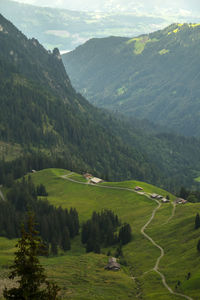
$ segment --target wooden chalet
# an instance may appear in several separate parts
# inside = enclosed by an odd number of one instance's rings
[[[120,270],[120,264],[118,263],[117,262],[116,258],[114,257],[110,258],[109,257],[109,261],[108,263],[105,267],[104,269],[109,270],[116,271]]]

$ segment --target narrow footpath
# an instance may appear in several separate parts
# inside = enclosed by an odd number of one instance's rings
[[[155,272],[159,274],[162,280],[162,282],[165,288],[172,294],[189,300],[193,300],[194,299],[190,297],[181,293],[174,292],[167,283],[165,275],[159,271],[159,265],[161,260],[164,256],[165,255],[164,250],[161,246],[156,243],[146,232],[145,234],[145,230],[148,226],[153,220],[157,211],[159,210],[161,206],[161,202],[157,200],[151,198],[148,194],[144,194],[144,196],[148,197],[150,200],[154,201],[159,205],[153,210],[152,214],[150,218],[147,222],[141,229],[141,234],[150,241],[153,245],[159,249],[161,253],[157,260],[153,269]],[[137,193],[139,192],[132,190],[134,189],[118,187],[104,186],[106,185],[91,184],[88,182],[81,182],[68,177],[74,173],[72,172],[68,174],[60,177],[62,178],[72,182],[80,184],[89,185],[96,187],[102,188],[113,189],[123,190],[132,192]],[[167,223],[174,217],[175,213],[176,206],[174,203],[173,206],[172,214],[165,224]]]

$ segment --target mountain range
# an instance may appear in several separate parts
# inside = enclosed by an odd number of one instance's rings
[[[179,0],[175,2],[171,0],[165,2],[158,0],[145,0],[141,1],[137,0],[96,0],[94,1],[90,0],[86,0],[83,2],[80,0],[71,1],[69,0],[58,0],[53,2],[53,3],[48,0],[16,0],[19,2],[28,3],[33,5],[44,6],[42,7],[48,6],[60,8],[65,9],[86,11],[110,12],[136,12],[140,14],[158,15],[168,16],[176,15],[176,17],[188,17],[197,16],[200,11],[199,8],[199,4],[198,0],[191,0],[189,1]]]
[[[55,49],[51,52],[42,47],[36,39],[28,39],[11,23],[0,15],[0,42],[1,46],[0,51],[0,101],[1,105],[0,118],[1,122],[0,131],[0,142],[9,145],[19,145],[22,149],[21,154],[38,150],[53,157],[59,157],[69,169],[75,169],[81,171],[89,171],[106,179],[115,180],[135,178],[167,187],[171,190],[176,190],[182,185],[194,185],[193,179],[200,173],[199,157],[200,153],[200,142],[193,138],[186,138],[165,132],[148,122],[139,121],[135,119],[126,120],[123,116],[116,116],[104,110],[96,108],[89,103],[86,99],[74,90],[62,62],[59,50]],[[4,155],[3,159],[10,159]]]
[[[121,12],[117,12],[105,10],[100,12],[94,11],[86,12],[88,11],[70,10],[71,5],[65,6],[69,9],[61,9],[35,6],[8,0],[0,0],[0,11],[3,15],[17,26],[24,34],[30,38],[37,38],[42,45],[47,49],[53,50],[53,48],[58,47],[60,51],[67,51],[72,50],[76,47],[92,37],[103,37],[113,35],[131,36],[153,31],[159,28],[162,28],[171,22],[163,16],[162,17],[152,15],[140,14],[131,11]]]
[[[150,34],[143,35],[131,39],[120,37],[111,37],[100,39],[92,39],[68,54],[63,55],[63,60],[67,71],[75,88],[81,92],[90,101],[97,106],[106,108],[142,119],[147,119],[163,126],[171,127],[174,131],[187,136],[200,136],[200,129],[199,114],[200,110],[199,91],[199,85],[200,75],[199,71],[200,51],[200,24],[173,24],[168,27]]]

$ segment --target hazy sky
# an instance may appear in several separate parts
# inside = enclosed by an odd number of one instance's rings
[[[31,4],[39,6],[45,6],[77,10],[104,11],[135,11],[140,13],[145,12],[149,13],[153,12],[153,13],[157,12],[159,15],[159,12],[164,13],[170,14],[175,14],[179,13],[184,15],[190,15],[192,12],[193,14],[197,11],[200,11],[200,4],[199,0],[165,0],[167,1],[159,0],[83,0],[38,0],[14,0],[18,2],[23,2],[27,4]]]

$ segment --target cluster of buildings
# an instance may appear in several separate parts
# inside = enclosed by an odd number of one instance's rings
[[[103,180],[99,178],[95,177],[92,174],[86,173],[82,175],[84,176],[84,178],[88,180],[88,183],[95,184],[97,184],[103,182]],[[167,203],[171,201],[170,200],[166,198],[161,195],[154,193],[153,193],[149,195],[152,199],[156,199],[162,201],[163,203]],[[134,189],[137,193],[142,195],[145,194],[145,193],[142,187],[138,186],[135,186]],[[175,198],[177,199],[173,202],[176,204],[184,204],[188,201],[182,198]]]
[[[174,202],[177,204],[183,204],[187,203],[187,200],[186,200],[182,198],[176,198],[176,200]]]
[[[99,178],[95,177],[91,174],[87,173],[83,174],[84,178],[87,179],[89,183],[96,184],[103,182],[103,180]]]
[[[166,198],[161,195],[154,193],[152,195],[151,193],[151,198],[154,199],[160,200],[164,203],[166,203],[170,202],[170,200]]]

